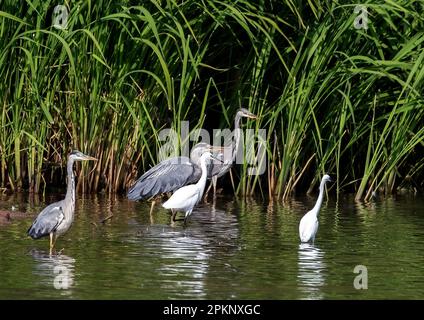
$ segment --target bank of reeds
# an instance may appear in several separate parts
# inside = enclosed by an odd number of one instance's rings
[[[248,164],[236,167],[235,191],[243,195],[261,194],[285,198],[295,193],[312,191],[323,173],[328,172],[338,179],[335,185],[338,192],[355,192],[358,199],[369,199],[376,192],[391,193],[400,188],[418,190],[423,188],[424,156],[424,110],[423,101],[424,57],[424,4],[420,1],[367,1],[368,21],[359,21],[355,6],[345,1],[189,1],[71,1],[67,3],[69,14],[66,29],[53,28],[55,1],[20,1],[2,0],[0,11],[0,187],[14,190],[27,189],[32,192],[44,192],[46,185],[64,186],[65,155],[72,149],[79,149],[99,159],[98,163],[78,167],[78,190],[84,192],[122,192],[145,170],[156,163],[159,149],[164,142],[160,140],[159,130],[172,127],[179,133],[182,121],[190,121],[190,129],[232,126],[232,117],[240,104],[261,116],[257,122],[250,121],[245,127],[266,129],[267,170],[262,176],[247,176]],[[367,22],[367,29],[356,29],[354,24]]]

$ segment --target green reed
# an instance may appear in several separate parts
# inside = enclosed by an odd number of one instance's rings
[[[0,188],[44,192],[46,186],[64,186],[66,154],[72,149],[79,149],[99,159],[96,163],[77,166],[78,192],[124,192],[138,176],[158,161],[158,152],[164,143],[159,136],[160,129],[171,128],[180,133],[183,121],[190,121],[190,130],[205,127],[232,127],[233,115],[240,105],[261,116],[257,121],[244,121],[243,128],[266,129],[266,156],[267,170],[262,176],[248,176],[248,163],[233,168],[234,192],[246,196],[256,194],[286,198],[297,192],[312,192],[325,171],[336,178],[336,192],[355,192],[358,199],[370,199],[373,195],[393,193],[399,188],[423,189],[423,116],[424,35],[423,4],[419,1],[367,1],[369,29],[355,29],[355,6],[346,1],[310,1],[302,3],[289,0],[281,1],[144,1],[136,5],[131,1],[73,1],[68,3],[69,15],[66,29],[54,29],[52,14],[56,1],[6,1],[0,6],[0,175]],[[189,142],[180,138],[180,147]],[[220,118],[212,118],[210,114],[221,114]],[[233,189],[229,184],[226,189],[229,193]]]

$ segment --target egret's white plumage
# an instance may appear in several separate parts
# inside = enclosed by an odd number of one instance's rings
[[[323,199],[324,191],[324,187],[326,182],[331,181],[330,175],[324,175],[321,181],[319,191],[319,195],[316,203],[313,209],[304,215],[301,220],[299,226],[299,234],[301,242],[307,242],[312,241],[313,243],[317,232],[319,223],[318,222],[318,215]]]
[[[201,155],[200,161],[200,165],[202,173],[199,181],[195,184],[185,186],[175,191],[171,197],[164,203],[162,205],[164,208],[173,210],[173,212],[180,211],[185,212],[185,220],[190,215],[194,207],[200,200],[204,192],[207,176],[207,166],[206,162],[213,156],[210,152],[206,152]]]

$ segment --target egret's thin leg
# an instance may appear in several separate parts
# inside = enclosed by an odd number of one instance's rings
[[[177,220],[175,219],[177,211],[175,209],[171,209],[172,215],[171,220],[174,222]]]
[[[191,214],[192,210],[190,210],[186,212],[184,220],[184,227],[188,226],[187,225],[187,221],[189,217]]]

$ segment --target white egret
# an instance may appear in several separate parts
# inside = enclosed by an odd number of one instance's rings
[[[235,159],[241,140],[241,135],[240,122],[242,117],[257,119],[256,115],[244,108],[240,108],[236,114],[235,121],[234,138],[235,142],[228,146],[223,147],[213,146],[203,142],[196,144],[193,148],[190,154],[190,158],[183,156],[170,158],[162,161],[147,171],[132,185],[127,194],[128,200],[135,201],[147,199],[169,192],[172,192],[186,185],[189,185],[197,182],[201,176],[200,161],[200,157],[204,152],[209,151],[225,159],[222,161],[208,164],[208,168],[207,178],[212,180],[211,186],[214,185],[214,196],[216,193],[216,185],[217,179],[229,171]],[[152,212],[155,201],[152,202],[151,212]]]
[[[181,187],[180,189],[176,190],[173,194],[162,206],[167,209],[171,209],[172,213],[172,220],[175,221],[175,215],[177,211],[185,212],[184,224],[187,219],[191,213],[194,207],[201,199],[203,195],[208,174],[207,163],[206,163],[209,159],[213,158],[219,161],[221,161],[214,157],[211,153],[207,151],[202,154],[200,158],[201,176],[197,183]]]
[[[313,243],[318,229],[318,214],[323,200],[325,183],[331,180],[330,176],[326,174],[322,178],[319,189],[319,195],[316,203],[312,210],[305,214],[302,218],[299,225],[299,234],[301,242],[307,242],[312,241]]]

